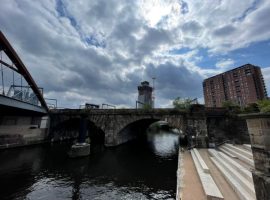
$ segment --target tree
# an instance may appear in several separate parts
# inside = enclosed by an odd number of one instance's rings
[[[222,107],[223,107],[229,110],[234,113],[240,113],[241,111],[241,110],[240,106],[232,101],[228,100],[229,101],[225,101],[222,103]]]
[[[262,99],[264,100],[260,100],[257,102],[260,112],[265,113],[270,112],[270,100],[266,99]]]
[[[151,105],[146,103],[146,104],[143,105],[143,109],[147,110],[151,110],[152,108],[152,106]]]
[[[235,107],[239,107],[239,105],[229,100],[227,101],[222,102],[222,107],[227,108]]]
[[[260,112],[260,110],[257,103],[251,103],[249,104],[244,108],[242,112],[245,113],[253,113]]]
[[[178,97],[173,101],[173,105],[175,109],[188,109],[191,105],[192,99],[190,98],[184,98]]]

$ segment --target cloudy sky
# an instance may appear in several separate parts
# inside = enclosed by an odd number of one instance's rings
[[[156,107],[162,107],[171,106],[171,101],[178,96],[183,97],[199,98],[203,103],[202,83],[203,79],[235,67],[250,63],[261,67],[269,94],[270,94],[270,0],[246,0],[242,1],[228,0],[207,0],[203,1],[193,0],[133,0],[49,0],[43,1],[21,0],[1,0],[0,13],[0,29],[6,36],[19,55],[39,86],[44,88],[46,98],[58,98],[58,104],[63,107],[76,107],[86,102],[98,104],[106,103],[116,105],[120,107],[134,107],[137,96],[137,85],[144,80],[152,81],[152,77],[156,77]]]

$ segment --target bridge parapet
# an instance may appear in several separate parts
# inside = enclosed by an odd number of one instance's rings
[[[179,110],[167,108],[165,109],[152,109],[148,110],[140,109],[54,109],[50,110],[50,114],[58,114],[71,115],[90,114],[94,114],[99,115],[97,114],[105,115],[103,114],[116,115],[147,115],[151,114],[156,115],[174,115],[172,114],[180,115],[187,114],[188,111],[186,110]]]
[[[90,114],[94,114],[99,115],[97,114],[105,115],[103,114],[116,115],[150,115],[148,114],[157,115],[187,115],[192,116],[196,115],[203,116],[201,115],[210,116],[222,116],[226,115],[228,111],[226,109],[222,108],[204,108],[203,106],[203,109],[182,109],[182,110],[171,108],[166,108],[148,109],[150,110],[142,109],[54,109],[50,110],[50,114],[55,115],[55,114],[66,115],[76,115],[85,114],[89,115]]]

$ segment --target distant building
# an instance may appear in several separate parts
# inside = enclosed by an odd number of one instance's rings
[[[85,103],[85,109],[99,109],[100,106],[96,104]]]
[[[153,89],[149,84],[149,82],[145,81],[140,83],[142,84],[139,86],[138,87],[138,99],[139,105],[138,103],[138,108],[143,108],[143,105],[146,104],[150,105],[151,107],[153,106],[152,95]]]
[[[222,107],[222,103],[225,101],[231,101],[237,104],[242,107],[255,102],[262,99],[267,98],[267,93],[264,82],[260,67],[255,66],[250,64],[247,64],[228,71],[206,79],[203,82],[203,86],[205,105],[207,107]]]

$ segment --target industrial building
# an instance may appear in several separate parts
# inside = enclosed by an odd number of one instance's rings
[[[153,99],[152,97],[153,87],[150,86],[148,81],[141,82],[141,85],[138,86],[138,108],[143,108],[144,105],[151,105],[149,106],[153,107]]]
[[[242,107],[255,102],[262,99],[267,98],[267,93],[260,67],[249,64],[244,65],[218,75],[208,78],[203,81],[203,86],[205,105],[207,107],[222,107],[223,102],[230,101],[235,103]]]

